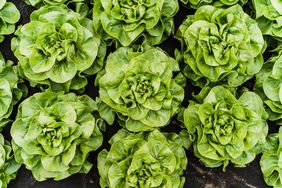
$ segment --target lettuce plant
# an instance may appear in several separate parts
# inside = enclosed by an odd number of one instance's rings
[[[194,16],[188,16],[179,29],[176,36],[182,43],[182,50],[180,54],[177,50],[176,52],[177,58],[182,61],[183,60],[187,65],[183,71],[185,75],[193,81],[195,85],[202,87],[208,84],[226,84],[231,87],[236,87],[253,77],[253,75],[259,72],[263,64],[262,52],[264,51],[264,40],[261,32],[255,20],[242,11],[242,7],[238,5],[235,5],[226,9],[221,8],[217,8],[213,6],[206,5],[198,8]]]
[[[13,33],[15,30],[15,23],[17,23],[19,21],[20,17],[20,13],[17,8],[14,4],[5,0],[0,0],[0,41],[1,43],[4,39],[4,35],[8,35]]]
[[[12,144],[16,161],[25,165],[27,169],[31,170],[34,177],[37,181],[42,181],[52,177],[55,180],[60,180],[66,178],[75,173],[88,173],[92,165],[87,159],[89,152],[97,150],[101,146],[103,138],[100,127],[104,126],[104,121],[98,116],[97,112],[96,103],[89,97],[85,95],[77,97],[74,93],[64,94],[62,92],[56,93],[48,92],[38,93],[30,97],[21,103],[19,107],[16,119],[11,128]]]
[[[261,170],[263,174],[264,179],[267,185],[272,186],[276,188],[282,187],[282,177],[281,179],[282,171],[282,167],[281,163],[282,157],[281,159],[282,149],[282,129],[280,126],[279,133],[275,133],[268,136],[267,141],[266,145],[265,143],[263,154],[261,158],[260,163]]]
[[[261,30],[264,35],[269,35],[276,38],[276,39],[281,40],[282,36],[282,28],[281,23],[282,13],[281,9],[282,3],[280,0],[253,0],[253,5],[255,9],[256,16],[256,20]]]
[[[168,124],[171,118],[177,111],[184,97],[184,89],[180,84],[185,80],[181,73],[174,77],[173,73],[180,70],[179,69],[177,61],[167,55],[162,51],[160,49],[152,48],[144,52],[135,52],[130,48],[122,47],[110,55],[106,62],[105,70],[101,72],[101,76],[98,81],[99,85],[99,92],[101,101],[107,104],[118,116],[128,130],[133,132],[146,131],[164,126]]]
[[[151,1],[143,0],[94,0],[93,19],[97,30],[101,30],[104,34],[104,38],[108,40],[112,40],[117,41],[120,45],[124,46],[128,46],[135,42],[135,41],[139,39],[143,42],[147,42],[151,45],[155,45],[159,44],[165,40],[174,30],[173,16],[177,13],[178,9],[179,9],[178,0],[149,0]]]
[[[193,147],[195,156],[208,167],[218,167],[222,165],[224,170],[230,161],[232,163],[237,167],[242,167],[254,160],[256,156],[261,150],[261,145],[265,143],[268,127],[266,122],[267,114],[263,106],[263,103],[259,96],[253,92],[244,92],[238,99],[227,89],[221,86],[211,88],[203,88],[199,95],[195,96],[195,100],[190,102],[189,106],[183,113],[184,123],[188,133],[194,138]]]
[[[187,160],[185,152],[182,146],[183,140],[175,133],[162,133],[157,130],[152,132],[133,134],[129,133],[122,129],[112,137],[110,141],[111,147],[109,151],[105,150],[101,151],[98,156],[98,168],[100,176],[100,184],[102,188],[108,187],[110,188],[133,187],[142,187],[146,188],[153,187],[180,188],[184,186],[185,178],[182,176],[187,164]]]
[[[187,4],[191,7],[195,9],[196,9],[201,6],[204,5],[212,5],[218,7],[227,6],[231,6],[237,4],[243,5],[244,4],[248,2],[248,0],[180,0],[182,3]]]
[[[276,121],[276,123],[281,124],[282,116],[282,98],[281,94],[282,88],[281,83],[282,85],[282,73],[281,75],[282,67],[282,45],[281,45],[274,51],[273,55],[263,67],[260,72],[256,75],[256,82],[254,87],[254,91],[256,91],[261,97],[266,105],[266,109],[269,115],[268,119],[272,121]]]
[[[0,132],[0,188],[7,188],[8,183],[12,180],[16,178],[17,172],[21,165],[15,161],[14,157],[12,154],[12,149],[9,142],[3,139],[5,138],[3,136]]]
[[[27,93],[25,86],[23,85],[19,79],[15,70],[15,68],[12,61],[5,61],[1,53],[0,54],[0,105],[0,131],[3,126],[10,122],[9,117],[11,115],[13,108],[14,105],[19,101],[21,97]]]
[[[102,67],[105,54],[105,47],[99,36],[94,30],[93,22],[89,19],[84,17],[79,14],[72,11],[64,5],[59,5],[57,6],[45,6],[36,11],[31,14],[31,21],[18,29],[12,41],[12,49],[19,62],[19,71],[21,76],[29,80],[32,86],[38,85],[38,84],[46,86],[53,91],[59,91],[63,90],[67,91],[72,90],[79,90],[84,88],[87,83],[86,76],[96,74]]]

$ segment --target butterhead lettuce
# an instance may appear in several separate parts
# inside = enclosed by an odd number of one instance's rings
[[[51,178],[55,180],[60,180],[66,178],[75,173],[88,173],[92,165],[87,159],[89,152],[97,150],[101,146],[103,138],[100,128],[104,126],[104,121],[98,115],[96,104],[91,98],[85,95],[77,96],[73,93],[65,94],[61,92],[57,93],[51,92],[44,92],[42,93],[37,93],[22,102],[19,107],[16,119],[11,128],[12,144],[16,161],[25,165],[27,169],[31,170],[34,177],[37,181],[42,181]]]
[[[150,132],[145,132],[136,134],[132,134],[122,129],[112,137],[110,141],[111,147],[109,151],[105,150],[101,151],[98,156],[98,168],[100,176],[100,184],[102,188],[108,187],[111,188],[136,187],[142,187],[146,188],[153,187],[178,188],[182,188],[184,184],[185,180],[183,173],[186,168],[187,162],[187,158],[182,144],[183,142],[180,136],[175,133],[162,133],[157,130]]]
[[[226,84],[230,87],[237,87],[253,77],[261,69],[264,62],[262,55],[265,49],[263,36],[255,20],[245,13],[240,5],[235,5],[226,9],[222,8],[217,8],[213,6],[207,5],[198,8],[194,16],[188,16],[179,29],[175,37],[180,40],[182,44],[182,49],[180,53],[176,51],[177,58],[187,64],[183,71],[183,72],[188,78],[192,79],[193,83],[198,86],[203,87],[209,84]]]
[[[127,47],[122,47],[110,55],[108,57],[104,71],[102,71],[98,80],[100,97],[101,101],[110,107],[117,115],[124,125],[129,131],[136,132],[152,130],[155,128],[159,128],[167,125],[172,117],[177,111],[184,97],[184,90],[182,85],[185,80],[182,74],[179,74],[175,76],[172,74],[179,72],[178,62],[166,54],[161,49],[152,48],[144,52],[136,52],[132,49]],[[106,109],[100,111],[102,112]]]
[[[80,90],[84,88],[87,83],[86,76],[96,74],[102,67],[105,54],[105,47],[99,36],[94,30],[93,22],[89,19],[69,9],[64,5],[59,5],[55,6],[45,6],[33,12],[30,17],[31,21],[21,27],[15,32],[15,36],[12,41],[12,49],[15,55],[18,59],[19,69],[20,75],[30,81],[32,86],[40,85],[48,88],[53,91],[59,91]]]
[[[268,131],[268,127],[266,122],[267,114],[264,108],[263,103],[259,96],[253,92],[246,91],[238,98],[227,89],[221,86],[217,86],[212,88],[204,88],[190,103],[187,109],[185,109],[183,116],[184,120],[184,124],[187,130],[188,134],[192,135],[191,138],[194,138],[193,147],[194,153],[205,166],[210,167],[218,167],[223,165],[223,169],[231,162],[237,167],[242,167],[254,160],[257,154],[261,152],[261,147],[265,142]]]
[[[161,43],[166,39],[174,32],[174,28],[173,17],[177,12],[179,8],[178,1],[179,0],[115,0],[94,0],[93,16],[94,24],[96,29],[103,33],[103,37],[107,40],[113,41],[117,41],[118,45],[125,46],[129,46],[135,43],[147,43],[151,45],[156,45]]]

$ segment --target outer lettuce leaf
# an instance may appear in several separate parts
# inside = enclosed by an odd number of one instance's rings
[[[155,129],[153,132],[133,134],[129,133],[123,128],[110,139],[111,148],[109,151],[105,150],[101,151],[98,156],[98,168],[100,176],[100,184],[102,188],[108,187],[112,188],[133,187],[147,187],[145,188],[154,187],[179,188],[183,187],[185,180],[183,173],[186,168],[187,163],[187,159],[183,146],[182,148],[183,140],[175,133],[162,133]]]
[[[260,72],[256,75],[256,82],[254,87],[254,91],[256,91],[261,97],[266,105],[266,109],[269,115],[268,119],[272,121],[276,121],[279,125],[281,123],[282,117],[282,86],[281,88],[282,82],[282,73],[281,75],[282,67],[282,51],[281,49],[282,45],[280,45],[273,51],[273,55],[263,67]]]
[[[265,144],[263,154],[261,158],[260,163],[261,170],[263,174],[264,179],[267,185],[272,186],[275,188],[279,188],[282,187],[282,181],[281,177],[282,171],[281,160],[282,160],[281,156],[282,148],[281,144],[282,142],[282,129],[280,126],[279,133],[269,135],[267,139],[267,143]]]
[[[179,8],[178,0],[149,0],[151,1],[139,0],[112,1],[108,0],[94,0],[93,17],[95,28],[102,33],[104,38],[109,42],[115,41],[117,44],[117,46],[129,46],[135,43],[140,44],[146,43],[152,45],[156,45],[162,43],[166,39],[174,32],[174,28],[173,17],[177,12]]]
[[[26,3],[33,6],[37,8],[39,8],[45,5],[56,5],[65,4],[72,8],[77,12],[85,16],[89,15],[90,11],[89,4],[93,1],[91,0],[24,0],[25,2]]]
[[[221,86],[217,86],[210,89],[205,87],[199,95],[195,97],[195,101],[191,101],[187,109],[185,109],[183,116],[188,135],[189,133],[194,140],[193,147],[194,153],[206,167],[218,167],[223,165],[223,171],[230,162],[237,167],[242,167],[254,160],[257,154],[261,152],[261,147],[265,142],[268,131],[268,127],[266,122],[267,114],[263,106],[263,102],[258,95],[252,92],[244,92],[238,99],[227,89]]]
[[[12,144],[16,161],[25,165],[27,169],[31,170],[34,177],[37,181],[43,181],[49,178],[56,180],[60,180],[66,178],[75,173],[88,173],[92,165],[87,159],[89,153],[98,149],[102,145],[103,137],[99,127],[104,127],[104,121],[98,115],[96,102],[86,95],[81,96],[77,96],[73,93],[68,94],[48,92],[42,93],[38,93],[30,97],[21,103],[18,109],[17,117],[11,128]]]
[[[108,57],[104,71],[102,71],[98,77],[99,91],[101,101],[110,107],[118,116],[128,130],[134,132],[146,131],[165,126],[169,123],[171,118],[177,111],[184,97],[184,88],[180,85],[184,78],[181,73],[177,77],[172,76],[174,72],[179,71],[178,63],[159,49],[152,48],[144,52],[134,52],[133,49],[123,47],[114,52]],[[109,122],[113,121],[112,113],[109,114],[105,112],[104,115],[110,118]],[[100,110],[100,114],[104,111],[110,112],[109,109],[104,108]]]
[[[247,3],[249,1],[247,0],[180,0],[182,3],[187,4],[191,7],[195,9],[199,8],[200,6],[207,5],[212,5],[218,7],[227,6],[231,6],[237,4],[241,5],[241,6]]]
[[[18,29],[12,41],[12,49],[19,62],[19,69],[20,75],[30,81],[32,86],[42,85],[53,91],[57,91],[82,90],[87,83],[86,76],[96,74],[103,66],[103,62],[106,50],[104,44],[101,40],[99,35],[94,30],[93,22],[90,19],[86,18],[81,15],[70,10],[64,5],[59,5],[57,6],[45,6],[36,11],[31,14],[31,21]]]
[[[230,87],[237,87],[253,77],[253,75],[259,72],[263,65],[263,59],[262,54],[265,48],[264,44],[265,44],[262,34],[255,20],[251,19],[247,14],[243,12],[242,7],[236,5],[226,9],[221,8],[217,8],[213,6],[206,5],[198,8],[194,16],[188,16],[187,18],[180,27],[175,37],[180,40],[182,44],[181,52],[176,51],[177,60],[184,61],[187,65],[182,72],[191,79],[195,85],[203,87],[209,84],[215,85],[218,84],[226,84]]]
[[[10,122],[9,117],[12,113],[13,107],[21,98],[21,97],[26,95],[27,93],[27,89],[19,79],[12,61],[5,61],[1,53],[0,54],[0,105],[0,133],[1,131],[3,126]]]
[[[4,35],[8,35],[13,33],[15,30],[15,23],[17,23],[19,21],[20,17],[20,13],[16,6],[12,3],[5,0],[0,0],[0,44],[4,39]]]
[[[281,21],[280,21],[282,17],[282,2],[279,0],[252,0],[256,15],[256,20],[261,30],[264,35],[268,35],[273,37],[276,39],[281,41],[282,37],[282,32]]]
[[[12,148],[9,142],[3,139],[5,138],[3,136],[0,132],[0,187],[3,188],[7,188],[8,183],[12,180],[16,178],[17,172],[21,165],[21,164],[16,162],[12,153]]]

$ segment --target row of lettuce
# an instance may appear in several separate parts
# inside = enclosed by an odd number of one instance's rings
[[[88,173],[93,165],[88,159],[89,153],[98,149],[103,143],[103,131],[115,121],[122,127],[110,140],[111,147],[109,151],[103,149],[98,156],[98,169],[101,177],[100,182],[101,187],[161,187],[176,188],[184,186],[185,179],[183,175],[187,165],[186,149],[190,148],[204,165],[212,168],[222,166],[224,171],[230,162],[237,167],[243,167],[253,161],[258,154],[263,153],[260,163],[264,178],[269,186],[282,187],[281,144],[282,132],[268,135],[267,119],[281,125],[282,119],[282,46],[280,42],[282,35],[280,22],[282,2],[271,0],[181,0],[183,6],[195,9],[195,14],[187,17],[178,29],[174,37],[181,42],[181,49],[175,51],[175,59],[169,56],[162,50],[153,46],[160,44],[174,33],[174,22],[173,18],[178,11],[180,2],[176,0],[123,0],[119,1],[105,0],[24,0],[36,8],[30,16],[30,22],[18,27],[15,32],[15,24],[20,20],[20,14],[13,3],[0,0],[0,42],[4,40],[4,36],[14,33],[14,37],[11,42],[11,48],[18,61],[17,66],[0,56],[0,129],[11,123],[11,145],[0,133],[0,188],[6,188],[11,180],[16,178],[16,174],[22,163],[30,170],[37,181],[43,181],[47,179],[61,180],[75,173]],[[94,100],[87,96],[68,92],[83,93],[89,76],[97,74],[95,84],[99,89],[99,96]],[[14,105],[27,95],[27,89],[22,80],[27,80],[31,86],[43,90],[24,100],[18,107],[16,120],[9,119]],[[198,95],[194,94],[187,107],[182,107],[186,86],[187,78],[202,90]],[[175,115],[183,129],[179,134],[161,132],[160,128],[167,126]],[[252,92],[241,85],[255,77],[255,84]],[[106,57],[107,46],[115,46],[117,50]],[[263,56],[267,47],[271,49],[270,58],[266,61]]]

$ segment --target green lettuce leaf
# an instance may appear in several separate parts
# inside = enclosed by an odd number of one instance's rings
[[[200,6],[207,5],[212,5],[218,7],[227,6],[231,6],[237,4],[241,5],[241,6],[247,3],[249,1],[247,0],[180,0],[182,3],[187,4],[191,7],[195,9],[199,8]]]
[[[263,67],[260,72],[256,75],[256,82],[254,86],[254,91],[258,93],[264,101],[266,105],[266,109],[269,115],[268,119],[272,121],[276,121],[276,123],[280,124],[280,120],[282,120],[282,73],[281,75],[282,67],[282,46],[281,44],[273,51],[272,56]]]
[[[0,44],[4,39],[4,35],[8,35],[13,33],[15,30],[15,23],[17,23],[19,21],[20,17],[20,13],[16,6],[12,3],[5,0],[0,0]]]
[[[33,6],[37,8],[39,8],[45,5],[52,5],[52,6],[56,5],[65,4],[69,7],[73,9],[74,11],[79,13],[85,16],[88,16],[90,13],[90,3],[92,3],[92,0],[24,0],[26,4]]]
[[[253,5],[255,10],[256,16],[256,20],[263,34],[266,35],[273,37],[278,40],[281,41],[282,37],[282,32],[281,21],[280,21],[282,17],[282,2],[279,0],[253,0]]]
[[[282,140],[282,128],[280,127],[279,131],[280,132],[269,135],[267,139],[267,143],[265,144],[263,154],[260,160],[260,164],[261,170],[263,174],[264,179],[267,185],[272,186],[275,188],[278,188],[282,186],[282,181],[281,177],[282,171],[282,160],[281,156],[282,150],[282,144],[281,146]]]
[[[12,153],[12,148],[9,142],[3,139],[5,138],[3,136],[0,132],[0,187],[3,188],[7,188],[8,183],[12,180],[16,178],[17,172],[19,169],[21,165],[21,164],[16,162]]]
[[[10,122],[9,118],[12,112],[13,108],[13,107],[21,98],[27,94],[27,89],[20,79],[18,77],[15,66],[13,66],[13,62],[9,60],[7,61],[6,62],[2,55],[0,52],[0,105],[0,133],[4,125]]]

